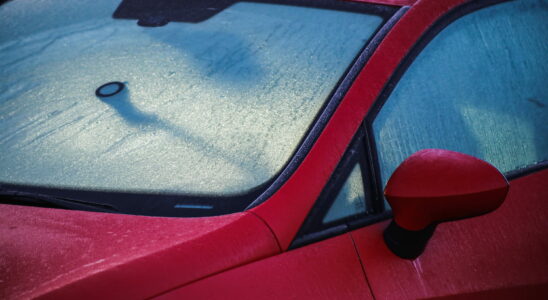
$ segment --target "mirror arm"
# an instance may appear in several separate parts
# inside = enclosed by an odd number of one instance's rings
[[[400,258],[409,259],[414,259],[421,255],[434,232],[437,224],[432,224],[421,230],[417,231],[413,231],[405,229],[400,226],[393,220],[385,230],[383,235],[385,243],[392,252]]]

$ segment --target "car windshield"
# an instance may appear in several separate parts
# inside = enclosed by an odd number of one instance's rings
[[[245,193],[272,179],[289,160],[318,113],[349,66],[383,21],[380,15],[349,9],[328,9],[303,5],[306,1],[278,1],[283,3],[236,2],[223,8],[201,7],[214,12],[200,20],[178,21],[156,15],[132,17],[132,3],[126,3],[126,15],[117,18],[114,12],[123,8],[120,1],[30,1],[12,0],[0,6],[0,182],[7,184],[90,190],[207,195],[233,195]],[[188,1],[186,13],[192,17],[194,1]]]

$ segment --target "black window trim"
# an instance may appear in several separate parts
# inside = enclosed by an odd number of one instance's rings
[[[366,226],[389,218],[391,214],[386,214],[381,206],[377,205],[379,197],[376,194],[373,177],[369,165],[366,142],[367,138],[363,127],[361,125],[343,156],[304,222],[297,234],[297,238],[291,243],[289,249],[293,249],[330,237],[344,233],[351,229]],[[357,163],[360,167],[364,191],[366,211],[362,213],[355,214],[327,223],[323,223],[323,219],[330,209],[335,201],[337,196],[353,170]]]

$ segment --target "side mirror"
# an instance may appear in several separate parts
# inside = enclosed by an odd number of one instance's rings
[[[458,220],[482,215],[495,210],[502,204],[509,190],[509,185],[505,177],[493,166],[486,162],[469,155],[451,151],[438,149],[426,149],[415,153],[401,163],[392,175],[387,184],[384,193],[392,208],[394,218],[384,233],[384,240],[391,251],[401,258],[413,259],[419,256],[424,250],[437,225],[442,222]]]

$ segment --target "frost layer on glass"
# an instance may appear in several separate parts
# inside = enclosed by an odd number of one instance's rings
[[[344,184],[342,188],[323,220],[323,223],[327,223],[341,219],[350,216],[365,212],[365,194],[363,186],[363,180],[359,163],[353,169],[349,177]]]
[[[226,194],[243,192],[259,185],[274,176],[288,160],[314,118],[341,76],[382,21],[381,17],[364,14],[267,4],[237,3],[203,23],[193,24],[171,22],[164,27],[150,28],[136,26],[136,20],[115,20],[110,17],[118,5],[117,1],[12,1],[0,6],[0,182],[115,190]],[[112,97],[100,99],[94,95],[97,88],[111,81],[122,81],[126,86],[123,92]]]
[[[548,159],[548,42],[546,34],[548,30],[548,3],[544,1],[515,1],[480,10],[457,21],[440,33],[419,55],[402,78],[380,112],[373,124],[378,151],[383,184],[403,160],[416,151],[427,148],[441,148],[469,154],[488,161],[504,173]]]

